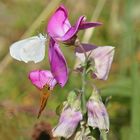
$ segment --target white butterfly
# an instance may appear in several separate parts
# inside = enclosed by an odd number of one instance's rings
[[[45,56],[45,43],[47,39],[46,38],[46,37],[41,34],[38,35],[40,36],[36,36],[30,37],[26,39],[21,40],[14,43],[10,46],[10,55],[15,59],[20,61],[24,61],[26,63],[30,61],[34,61],[35,63],[39,62],[43,60]]]

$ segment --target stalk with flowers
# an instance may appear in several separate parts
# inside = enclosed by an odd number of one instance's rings
[[[39,118],[46,105],[48,99],[56,85],[60,85],[63,88],[68,81],[69,73],[67,62],[60,48],[61,43],[62,43],[68,46],[75,46],[75,54],[81,62],[76,66],[76,71],[82,75],[82,82],[81,89],[77,89],[70,92],[68,97],[66,101],[61,105],[60,112],[60,117],[59,122],[57,126],[53,128],[52,132],[54,137],[59,137],[62,139],[87,140],[94,140],[93,129],[98,128],[100,132],[101,139],[106,140],[107,138],[105,132],[107,133],[109,130],[109,119],[107,111],[105,106],[102,101],[97,88],[93,83],[93,91],[87,101],[86,94],[87,83],[89,75],[93,78],[98,80],[107,80],[114,54],[114,47],[109,46],[105,46],[101,47],[90,44],[82,43],[78,37],[78,31],[99,26],[102,24],[99,22],[87,22],[85,17],[81,16],[74,25],[71,25],[68,18],[68,12],[66,8],[62,5],[58,7],[58,8],[50,18],[48,22],[47,28],[45,29],[46,35],[39,34],[39,36],[34,36],[17,42],[11,45],[10,49],[10,53],[12,57],[20,61],[28,62],[33,61],[36,63],[41,61],[44,59],[46,42],[49,41],[48,55],[50,66],[50,70],[34,70],[29,73],[29,78],[32,84],[40,90],[41,94],[40,108],[38,114],[38,118]]]

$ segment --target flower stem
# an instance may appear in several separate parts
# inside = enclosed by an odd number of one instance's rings
[[[80,47],[80,48],[83,52],[86,59],[88,58],[88,57],[84,48],[78,38],[77,38],[75,42],[75,46],[78,47],[76,46]]]
[[[86,86],[86,67],[84,66],[83,72],[82,72],[82,95],[81,95],[82,96],[82,111],[83,111],[83,113],[86,113],[86,98],[85,98],[85,86]],[[85,64],[86,65],[86,64]]]
[[[100,133],[100,140],[107,140],[107,133],[106,132],[101,130]]]
[[[78,38],[77,38],[75,42],[75,46],[78,47],[80,47],[83,52],[83,53],[85,57],[85,59],[82,73],[82,90],[81,88],[82,92],[81,93],[82,107],[83,114],[87,113],[86,112],[86,100],[85,93],[86,79],[86,73],[87,67],[88,57],[86,52],[84,48]]]

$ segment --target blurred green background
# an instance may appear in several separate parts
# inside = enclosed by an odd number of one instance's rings
[[[43,31],[47,23],[48,18],[60,3],[63,3],[68,9],[71,23],[74,23],[80,15],[86,15],[88,20],[103,22],[103,26],[95,29],[92,36],[88,37],[89,31],[84,37],[85,33],[83,30],[79,34],[79,38],[85,40],[85,41],[89,39],[90,42],[99,46],[111,45],[116,47],[115,58],[107,81],[96,81],[90,80],[90,83],[94,82],[101,91],[101,94],[104,101],[107,97],[111,97],[107,106],[110,117],[110,127],[109,140],[131,140],[140,139],[140,60],[140,1],[136,0],[66,0],[68,1],[60,0],[0,0],[0,140],[31,140],[34,132],[35,125],[41,121],[47,122],[53,126],[56,125],[58,117],[55,112],[55,108],[63,101],[67,98],[68,92],[74,88],[80,87],[81,84],[80,75],[74,72],[73,71],[75,58],[73,50],[73,47],[61,47],[64,52],[70,68],[70,78],[64,90],[59,87],[55,88],[54,93],[50,98],[46,108],[39,120],[36,118],[40,99],[39,91],[32,85],[28,79],[28,71],[35,69],[48,69],[49,67],[47,56],[47,51],[45,60],[42,62],[37,64],[31,63],[26,64],[12,59],[9,55],[9,47],[13,42],[23,38],[38,34],[38,33]],[[89,95],[92,89],[87,89]]]

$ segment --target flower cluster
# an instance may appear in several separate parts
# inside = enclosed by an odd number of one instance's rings
[[[42,92],[41,103],[38,115],[39,118],[46,105],[48,98],[51,94],[54,88],[57,84],[64,87],[68,80],[68,66],[65,58],[60,48],[61,43],[70,46],[75,46],[75,55],[80,59],[80,63],[77,67],[80,71],[85,77],[90,73],[92,78],[97,79],[107,80],[114,54],[114,47],[109,46],[105,46],[101,47],[89,44],[81,43],[78,37],[78,32],[85,29],[90,28],[96,27],[102,25],[100,22],[87,22],[85,16],[80,16],[74,25],[71,25],[68,18],[68,12],[66,8],[62,4],[54,13],[50,18],[47,26],[45,30],[46,34],[45,36],[41,34],[13,43],[10,47],[10,52],[11,56],[17,60],[26,62],[33,61],[36,63],[41,61],[44,59],[46,42],[49,41],[48,54],[49,62],[50,66],[50,70],[34,70],[29,73],[29,78],[33,85],[37,87]],[[86,123],[84,119],[85,111],[83,114],[81,107],[81,99],[85,91],[80,90],[79,95],[75,96],[69,100],[67,102],[64,106],[61,112],[60,119],[58,125],[53,129],[53,133],[54,137],[61,137],[70,138],[75,132],[80,122],[84,121]],[[96,89],[94,89],[92,94],[87,103],[85,107],[87,108],[87,124],[81,127],[84,131],[88,130],[82,128],[85,127],[99,128],[101,130],[109,130],[109,120],[107,112],[105,107],[101,100],[99,95]],[[80,136],[76,135],[75,137],[91,137],[91,136],[84,134],[81,129]],[[74,92],[74,95],[78,94]]]

